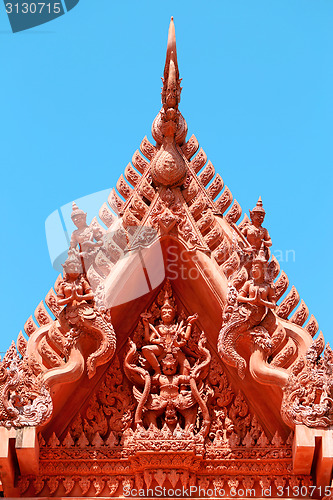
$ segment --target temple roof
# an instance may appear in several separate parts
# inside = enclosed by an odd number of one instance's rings
[[[211,373],[219,373],[222,406],[237,427],[236,408],[247,408],[242,418],[248,415],[238,437],[233,434],[232,446],[251,446],[261,437],[261,443],[290,447],[290,431],[300,425],[314,429],[332,426],[331,372],[332,352],[327,346],[323,358],[319,357],[325,346],[322,333],[313,341],[319,326],[294,287],[283,297],[289,286],[288,278],[270,252],[271,240],[268,230],[262,226],[265,212],[261,198],[240,222],[243,211],[193,135],[187,140],[187,124],[179,109],[181,92],[174,23],[171,18],[162,88],[162,106],[152,125],[153,144],[145,137],[99,212],[99,217],[87,224],[85,213],[73,204],[72,218],[77,227],[72,236],[64,272],[24,326],[28,339],[20,332],[16,347],[13,343],[1,364],[9,380],[19,379],[22,392],[30,383],[29,402],[25,403],[19,390],[10,396],[3,390],[4,411],[0,416],[0,423],[10,428],[34,427],[42,433],[41,446],[80,446],[108,446],[116,438],[121,446],[151,437],[176,432],[167,418],[153,430],[154,414],[148,423],[141,419],[151,414],[166,390],[161,381],[161,397],[156,388],[148,397],[149,384],[140,392],[145,380],[156,386],[161,369],[177,370],[170,359],[177,353],[180,372],[175,372],[185,386],[194,373],[201,373],[185,397],[174,382],[167,384],[177,393],[179,426],[184,425],[184,441],[190,428],[198,450],[208,438],[208,430],[193,431],[194,423],[187,427],[182,407],[197,408],[201,427],[209,426],[209,390],[218,403],[217,386]],[[107,427],[97,428],[88,415],[101,415],[104,408],[113,413],[119,393],[110,403],[106,390],[117,376],[127,390],[128,406],[132,411],[124,438],[119,427],[117,436]],[[175,340],[167,355],[159,343],[160,332],[172,327],[183,340]],[[173,321],[163,320],[163,307],[173,310]],[[148,405],[139,419],[135,399],[139,408]],[[297,390],[302,390],[303,400],[295,399]],[[224,444],[228,441],[225,427]],[[205,385],[210,376],[210,388]]]

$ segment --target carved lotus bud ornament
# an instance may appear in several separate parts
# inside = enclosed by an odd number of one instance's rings
[[[154,158],[151,163],[151,174],[154,181],[157,184],[170,187],[180,186],[185,180],[187,176],[187,167],[185,159],[179,151],[172,137],[166,137],[160,149]]]

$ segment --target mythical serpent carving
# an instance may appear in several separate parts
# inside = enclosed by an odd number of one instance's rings
[[[266,273],[266,259],[263,250],[253,257],[252,266],[252,279],[246,281],[239,293],[233,286],[229,286],[227,304],[224,311],[223,321],[218,340],[218,350],[221,357],[226,363],[237,368],[238,373],[241,378],[245,377],[246,362],[242,356],[237,352],[236,347],[238,343],[246,338],[250,337],[254,343],[267,350],[271,349],[270,337],[266,329],[260,324],[264,319],[269,309],[273,309],[276,307],[274,286],[267,280]]]
[[[89,379],[95,375],[97,366],[104,364],[112,358],[116,348],[116,336],[111,322],[111,318],[108,311],[101,310],[96,307],[92,290],[82,269],[80,254],[75,250],[69,250],[69,256],[64,265],[64,277],[56,286],[57,298],[57,319],[48,324],[41,327],[34,332],[29,339],[27,346],[27,356],[29,365],[36,375],[41,373],[44,381],[50,387],[56,384],[73,382],[81,377],[86,366]]]

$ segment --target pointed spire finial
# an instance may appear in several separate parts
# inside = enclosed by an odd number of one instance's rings
[[[176,41],[174,21],[172,15],[169,27],[167,47],[166,61],[164,71],[164,79],[167,80],[169,72],[170,60],[174,60],[173,61],[175,67],[176,75],[176,79],[179,80],[179,74],[177,58],[177,54]]]
[[[172,16],[169,27],[168,37],[166,59],[164,70],[162,97],[162,102],[164,109],[172,108],[177,109],[180,101],[180,95],[181,91],[178,66],[177,55],[175,28]]]
[[[161,144],[166,136],[173,137],[178,145],[182,145],[186,139],[187,129],[187,125],[185,120],[178,108],[180,101],[181,88],[180,83],[177,55],[175,29],[173,17],[171,17],[169,28],[165,66],[162,80],[163,84],[161,95],[162,99],[162,108],[152,124],[152,135],[157,144]]]

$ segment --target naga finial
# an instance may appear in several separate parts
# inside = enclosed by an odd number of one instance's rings
[[[178,145],[182,145],[186,138],[187,130],[187,126],[186,122],[178,109],[182,87],[180,86],[181,80],[179,77],[175,31],[173,16],[171,18],[168,35],[166,58],[163,77],[162,79],[163,85],[161,94],[162,102],[162,108],[152,124],[152,134],[158,145],[163,144],[164,138],[168,137]],[[164,185],[173,185],[173,178],[160,182]],[[177,185],[180,181],[184,182],[182,178],[177,178],[175,181]]]
[[[181,89],[180,85],[181,79],[179,79],[179,73],[177,57],[177,53],[174,20],[172,16],[171,18],[168,35],[166,59],[164,71],[162,94],[162,100],[163,108],[166,110],[171,108],[178,109],[178,105],[180,101],[180,97]]]

